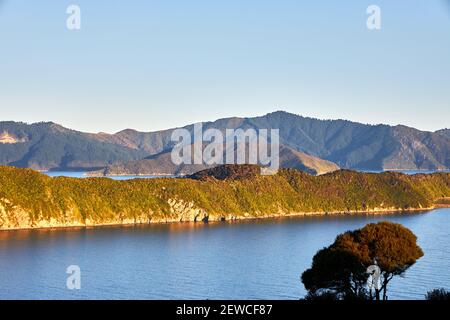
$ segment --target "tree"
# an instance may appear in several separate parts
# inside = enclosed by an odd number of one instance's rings
[[[302,276],[302,280],[309,293],[308,297],[311,299],[321,299],[335,295],[335,299],[348,299],[364,295],[364,288],[367,277],[364,267],[355,255],[349,252],[330,246],[317,252],[313,259],[312,268],[305,271]]]
[[[340,299],[359,298],[371,298],[387,300],[387,287],[390,281],[394,276],[402,274],[424,254],[417,244],[417,238],[410,230],[399,224],[387,222],[381,222],[376,224],[368,224],[364,228],[347,232],[338,236],[332,245],[317,252],[313,259],[312,267],[302,274],[302,281],[312,297],[320,293],[334,292]],[[371,291],[367,291],[366,282],[369,275],[366,271],[369,266],[373,265],[375,260],[380,270],[380,286],[376,288],[374,298]]]

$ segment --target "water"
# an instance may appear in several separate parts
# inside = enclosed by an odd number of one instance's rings
[[[419,174],[429,174],[441,172],[444,173],[449,173],[450,171],[450,170],[360,170],[356,169],[356,171],[362,172],[373,173],[378,173],[389,172],[389,171],[393,172],[397,172],[410,175]]]
[[[88,178],[90,177],[84,174],[87,172],[81,171],[46,171],[45,174],[52,177],[60,177],[60,176],[76,178]],[[149,175],[124,175],[122,176],[108,176],[108,178],[110,178],[114,180],[125,180],[136,179],[141,178],[139,179],[157,178],[166,177],[164,178],[173,177],[168,175],[163,176]]]
[[[393,278],[388,296],[393,299],[423,299],[426,291],[438,287],[450,288],[450,209],[439,209],[427,213],[379,215],[304,217],[239,222],[163,224],[134,227],[112,227],[81,229],[5,231],[0,232],[0,299],[7,299],[298,299],[307,293],[299,280],[301,273],[310,266],[312,258],[316,251],[333,242],[337,234],[363,226],[368,223],[383,220],[401,223],[414,231],[425,254],[415,265],[408,270],[404,278]],[[66,268],[70,265],[79,265],[81,269],[81,290],[66,290]]]
[[[77,178],[87,178],[90,176],[85,175],[86,171],[46,171],[45,174],[52,177],[57,177],[61,176]],[[127,175],[125,176],[109,176],[107,177],[116,180],[126,180],[140,178],[153,178],[170,177],[174,177],[176,176],[164,175],[166,176],[146,175]],[[429,173],[440,172],[450,172],[449,170],[442,171],[428,170],[404,170],[402,171],[395,171],[407,174]],[[367,170],[356,170],[361,172],[380,173],[385,171]]]

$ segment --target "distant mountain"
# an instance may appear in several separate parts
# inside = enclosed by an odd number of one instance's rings
[[[442,169],[450,167],[450,139],[434,133],[421,131],[403,126],[368,125],[342,120],[320,120],[302,117],[284,112],[277,112],[261,117],[249,119],[250,124],[257,127],[280,127],[281,142],[297,150],[334,162],[343,168],[374,170],[403,169]]]
[[[145,151],[124,146],[123,144],[114,143],[101,139],[101,135],[90,134],[67,129],[53,123],[39,123],[28,125],[28,124],[13,122],[0,122],[0,164],[21,167],[27,167],[39,170],[58,169],[99,168],[120,161],[128,161],[143,158],[148,154]]]
[[[332,162],[327,160],[321,159],[293,149],[282,145],[281,144],[279,153],[280,157],[280,168],[292,168],[307,172],[313,174],[318,175],[327,173],[335,171],[339,169],[339,166]]]
[[[268,129],[272,128],[280,130],[280,143],[285,146],[312,156],[336,163],[339,167],[344,168],[367,170],[440,170],[450,168],[450,143],[449,130],[445,129],[434,133],[419,130],[405,126],[369,125],[343,120],[322,120],[304,117],[282,111],[278,111],[261,117],[247,118],[227,118],[203,123],[204,129],[215,128],[222,131],[226,129]],[[125,130],[109,138],[117,140],[117,136],[138,147],[153,153],[168,150],[172,147],[170,137],[172,130],[144,133],[131,130]],[[193,132],[193,125],[189,125],[183,128]]]
[[[144,159],[132,161],[124,163],[115,164],[108,166],[100,171],[92,172],[91,175],[158,175],[182,175],[191,174],[197,171],[209,168],[209,166],[203,165],[187,165],[183,164],[179,165],[174,164],[171,159],[171,151],[163,151],[163,152],[144,158]]]
[[[450,145],[449,128],[432,133],[404,126],[370,125],[343,120],[320,120],[301,116],[280,111],[252,118],[228,118],[203,123],[204,130],[214,128],[221,130],[242,128],[265,129],[280,129],[280,143],[287,148],[315,158],[319,158],[335,163],[342,168],[373,170],[406,169],[415,170],[450,169]],[[52,123],[42,123],[30,125],[12,122],[0,122],[0,164],[42,169],[59,168],[73,169],[80,167],[86,168],[103,167],[110,165],[133,166],[141,166],[140,159],[153,160],[149,167],[157,167],[168,164],[164,159],[174,144],[171,140],[172,129],[146,133],[129,129],[113,134],[88,134],[67,129]],[[189,125],[183,128],[193,131],[193,125]],[[296,157],[291,155],[295,161]]]
[[[192,174],[198,171],[214,167],[217,165],[205,165],[187,164],[175,165],[171,160],[171,150],[153,155],[141,160],[131,161],[126,163],[116,164],[108,166],[103,170],[97,172],[93,172],[92,175],[180,175],[187,175]],[[281,168],[295,168],[313,174],[322,174],[334,171],[340,169],[337,165],[329,161],[314,157],[285,146],[281,145],[279,151]],[[225,159],[225,151],[224,152]]]
[[[450,138],[450,129],[444,129],[436,131],[436,133],[448,138]]]

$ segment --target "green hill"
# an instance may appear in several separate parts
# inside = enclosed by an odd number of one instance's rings
[[[106,178],[92,178],[82,179],[62,177],[52,178],[29,169],[21,169],[10,167],[0,167],[0,229],[99,225],[106,224],[118,224],[207,220],[214,221],[316,213],[405,210],[432,208],[436,199],[450,197],[450,173],[444,173],[409,175],[388,172],[379,174],[361,173],[343,170],[319,176],[315,176],[293,169],[284,169],[274,176],[261,176],[252,169],[247,170],[238,165],[225,170],[226,174],[209,172],[210,179],[204,179],[204,174],[198,179],[179,178],[153,179],[139,179],[123,181],[117,181]],[[224,170],[220,167],[212,170]]]

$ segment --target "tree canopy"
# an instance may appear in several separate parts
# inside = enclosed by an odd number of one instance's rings
[[[322,292],[334,292],[339,298],[362,297],[381,299],[381,292],[383,301],[387,299],[387,285],[394,276],[402,274],[422,256],[423,252],[417,244],[417,238],[410,230],[399,224],[387,222],[380,222],[375,224],[369,224],[361,229],[346,232],[338,236],[333,244],[317,252],[313,259],[312,267],[303,273],[302,280],[307,290],[313,295]],[[369,276],[366,268],[375,264],[380,268],[380,286],[375,288],[374,297],[371,290],[367,290],[366,283]]]

